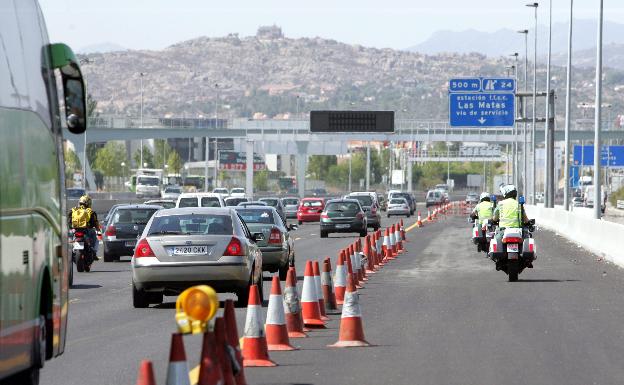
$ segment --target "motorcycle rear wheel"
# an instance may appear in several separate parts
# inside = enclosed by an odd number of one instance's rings
[[[509,282],[514,282],[518,281],[519,268],[519,264],[518,260],[509,260],[507,264],[507,268],[508,272]]]
[[[85,265],[84,260],[80,255],[77,259],[76,263],[76,267],[78,272],[84,272],[85,268]]]

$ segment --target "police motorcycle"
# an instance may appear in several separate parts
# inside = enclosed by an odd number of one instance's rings
[[[472,231],[472,240],[473,244],[477,245],[477,251],[480,252],[482,251],[487,254],[489,249],[489,245],[495,234],[494,228],[491,224],[491,219],[486,219],[483,223],[479,223],[479,219],[469,220],[473,224]],[[497,208],[496,207],[496,195],[491,195],[490,200],[493,204],[493,209]]]
[[[95,250],[93,245],[91,245],[91,239],[87,235],[88,228],[83,228],[70,229],[70,237],[72,248],[72,262],[76,264],[76,268],[78,272],[88,272],[91,270],[91,266],[95,259]],[[70,276],[70,285],[72,284],[73,278],[73,269],[71,269]]]
[[[534,268],[532,263],[536,258],[536,246],[533,234],[536,230],[535,219],[531,219],[520,228],[505,228],[500,239],[493,235],[490,241],[488,255],[496,264],[496,270],[503,270],[508,276],[509,282],[516,282],[520,273],[526,268]],[[525,202],[524,196],[520,196],[518,200],[522,210]],[[489,223],[490,229],[493,233],[496,223]]]

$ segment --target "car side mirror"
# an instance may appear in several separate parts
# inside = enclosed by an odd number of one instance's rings
[[[524,196],[520,196],[519,198],[519,202],[521,205],[525,204],[525,198]]]
[[[298,225],[294,224],[289,224],[288,226],[288,230],[291,231],[298,230]]]
[[[265,239],[264,234],[260,232],[256,233],[253,233],[252,235],[252,239],[254,242],[258,242],[266,240]]]

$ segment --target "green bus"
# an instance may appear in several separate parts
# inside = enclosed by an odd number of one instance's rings
[[[86,130],[85,86],[78,62],[70,48],[63,44],[50,44],[42,14],[36,0],[3,1],[0,10],[0,382],[14,384],[38,384],[39,372],[45,361],[63,353],[65,345],[67,318],[70,262],[68,256],[62,128],[66,127],[72,134],[81,134]]]

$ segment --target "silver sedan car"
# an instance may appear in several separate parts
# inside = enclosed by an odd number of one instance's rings
[[[410,217],[411,213],[410,209],[409,204],[406,199],[401,197],[402,198],[391,198],[388,204],[387,209],[387,217],[394,215],[404,215]]]
[[[211,285],[217,292],[232,292],[237,295],[239,304],[247,305],[249,285],[257,284],[262,294],[262,254],[256,242],[263,240],[263,234],[252,234],[235,210],[228,208],[191,207],[160,210],[148,222],[137,243],[131,262],[132,270],[133,304],[135,308],[143,308],[153,304],[163,303],[163,295],[176,295],[188,287],[200,284]]]

